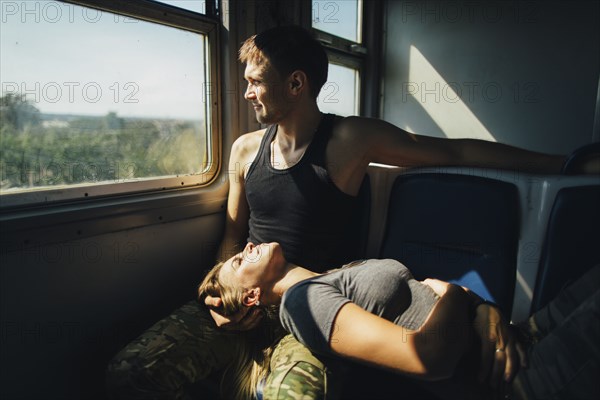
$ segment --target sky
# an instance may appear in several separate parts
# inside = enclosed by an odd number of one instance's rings
[[[43,113],[99,115],[115,112],[120,116],[162,118],[204,119],[205,95],[213,85],[205,75],[205,39],[203,35],[56,1],[1,1],[0,62],[0,78],[2,95],[9,93],[26,93],[28,99]],[[357,17],[355,1],[338,0],[334,1],[314,1],[313,6],[313,26],[346,37],[352,36]],[[330,70],[330,77],[319,98],[323,111],[353,114],[354,74],[349,70],[334,66]],[[199,12],[204,11],[204,0],[162,1]]]
[[[358,12],[358,0],[312,0],[312,26],[316,28],[350,40],[359,42],[359,35],[357,31],[357,18],[360,18]]]
[[[3,94],[17,91],[25,94],[42,113],[63,113],[93,115],[104,115],[112,110],[122,116],[201,119],[204,113],[203,88],[211,83],[204,77],[204,37],[198,34],[55,1],[2,2],[2,22],[0,36],[0,71]]]

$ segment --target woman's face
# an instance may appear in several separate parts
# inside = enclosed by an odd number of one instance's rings
[[[277,272],[281,271],[285,265],[285,260],[279,243],[264,243],[256,246],[252,243],[248,243],[242,252],[234,256],[225,262],[219,274],[219,278],[232,285],[244,288],[262,287],[264,284],[268,283],[277,276]]]

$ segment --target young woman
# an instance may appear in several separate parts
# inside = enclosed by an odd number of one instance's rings
[[[267,308],[279,305],[279,317],[284,328],[316,353],[334,354],[422,379],[436,380],[450,377],[461,360],[474,350],[472,315],[473,306],[471,296],[460,287],[435,280],[415,281],[403,265],[393,260],[366,260],[326,274],[318,274],[287,262],[278,243],[255,245],[249,242],[243,252],[216,266],[205,278],[199,289],[200,297],[221,295],[223,305],[220,313],[234,314],[244,307],[256,307]],[[241,359],[232,376],[239,380],[236,385],[243,389],[239,397],[246,398],[253,394],[257,384],[267,371],[270,348],[268,343],[260,350],[256,340],[265,338],[262,333],[251,339],[247,357]],[[503,345],[496,354],[498,358],[505,358]],[[507,369],[507,379],[512,379],[514,367]],[[256,362],[248,363],[249,358]]]
[[[437,392],[455,398],[459,389],[461,398],[483,398],[488,395],[475,378],[480,367],[477,341],[475,311],[480,300],[476,295],[458,286],[431,279],[420,282],[414,280],[406,267],[394,260],[368,260],[352,264],[325,274],[318,274],[286,261],[278,243],[255,245],[249,242],[243,252],[216,266],[206,276],[199,289],[199,296],[220,295],[223,305],[220,313],[232,314],[244,307],[279,307],[279,318],[284,328],[313,351],[320,354],[333,354],[424,380],[446,380]],[[259,348],[256,337],[249,344],[247,357],[238,364],[236,372],[237,397],[248,398],[256,394],[256,387],[268,370],[269,345]],[[502,370],[506,382],[511,382],[517,373],[519,356],[506,353],[515,349],[514,335],[506,335],[507,342],[494,350],[492,356],[503,361],[505,368],[498,368],[494,362],[492,374]],[[453,386],[447,382],[459,383]]]

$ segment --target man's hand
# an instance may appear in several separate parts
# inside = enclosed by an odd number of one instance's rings
[[[580,174],[600,176],[600,142],[594,142],[575,149],[570,155],[566,157],[565,161],[562,167],[562,173],[568,175],[573,175]]]
[[[227,316],[223,316],[216,311],[214,311],[222,306],[222,301],[220,297],[214,297],[207,295],[205,299],[205,304],[209,309],[211,315],[218,327],[225,330],[234,331],[245,331],[255,328],[261,320],[263,314],[259,308],[243,307],[240,311],[235,314]]]
[[[583,174],[600,176],[600,160],[599,156],[594,158],[591,157],[580,164],[579,169],[579,171]]]
[[[481,342],[481,360],[480,371],[478,378],[481,383],[488,382],[493,390],[497,391],[502,389],[505,383],[510,383],[516,375],[520,367],[526,367],[526,354],[522,345],[517,340],[516,334],[506,322],[498,309],[488,304],[480,304],[476,310],[476,315],[473,322],[476,333]]]

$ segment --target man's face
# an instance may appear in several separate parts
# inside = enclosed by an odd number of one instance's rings
[[[293,105],[286,96],[286,86],[285,82],[274,69],[265,63],[258,64],[248,63],[245,69],[244,78],[248,84],[244,97],[250,102],[255,111],[257,120],[261,123],[266,124],[271,124],[279,122],[286,116]]]

